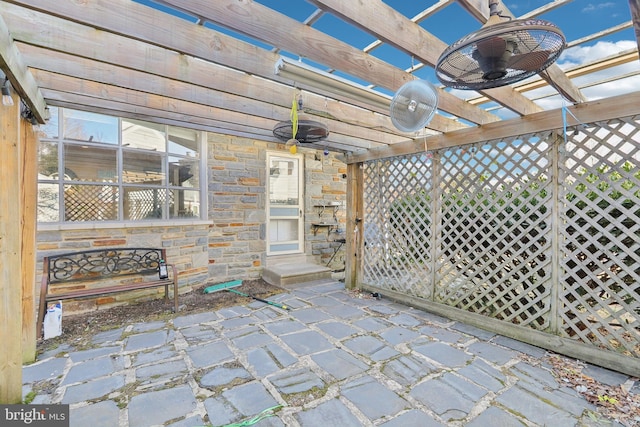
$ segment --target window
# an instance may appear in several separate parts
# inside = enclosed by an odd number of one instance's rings
[[[200,180],[205,156],[202,151],[202,132],[131,119],[121,119],[105,115],[59,108],[51,108],[51,120],[40,131],[38,183],[38,222],[57,223],[91,221],[139,221],[157,219],[201,218],[205,214],[202,210],[203,189]]]

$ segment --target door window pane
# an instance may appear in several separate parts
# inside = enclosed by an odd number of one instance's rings
[[[270,242],[297,241],[298,237],[298,220],[271,220],[269,229],[270,231]]]
[[[269,187],[270,203],[280,205],[298,205],[298,194],[299,190],[298,185],[299,181],[298,170],[298,161],[293,159],[272,158],[270,164]]]

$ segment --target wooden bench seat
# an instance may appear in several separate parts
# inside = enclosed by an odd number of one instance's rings
[[[173,311],[178,312],[178,289],[177,272],[175,266],[166,262],[166,250],[155,248],[111,248],[67,253],[44,257],[38,310],[37,329],[37,337],[42,338],[44,317],[49,303],[55,301],[85,298],[164,286],[165,290],[165,300],[169,301],[169,287],[172,286],[173,298]],[[159,268],[162,259],[167,265],[168,278],[159,278]]]

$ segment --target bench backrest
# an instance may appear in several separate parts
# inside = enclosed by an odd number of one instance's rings
[[[157,274],[160,259],[166,260],[166,250],[154,248],[112,248],[108,249],[93,250],[53,255],[44,258],[44,270],[49,284],[56,283],[97,280],[101,278],[112,278],[117,276]]]

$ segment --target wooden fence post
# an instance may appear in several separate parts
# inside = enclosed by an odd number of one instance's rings
[[[37,342],[35,316],[35,289],[36,251],[37,197],[38,153],[38,142],[37,133],[34,129],[33,125],[26,120],[21,120],[21,136],[21,178],[18,182],[23,183],[20,187],[21,193],[21,251],[22,273],[22,329],[23,351],[23,363],[34,362],[36,357],[36,346]]]
[[[7,404],[20,403],[22,399],[22,363],[23,359],[22,342],[22,287],[21,254],[21,215],[20,134],[20,99],[14,94],[14,106],[0,105],[0,305],[0,342],[3,348],[0,352],[0,403]]]

